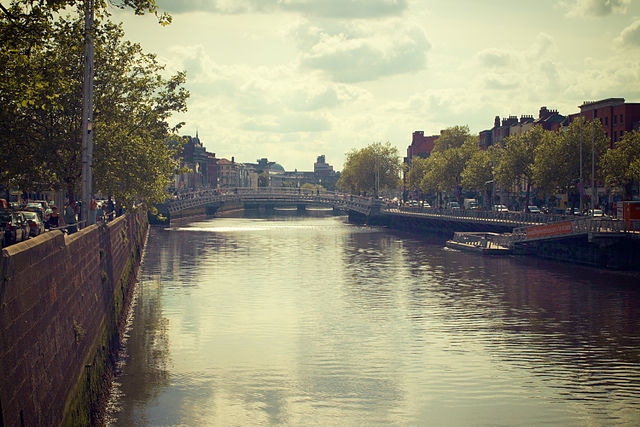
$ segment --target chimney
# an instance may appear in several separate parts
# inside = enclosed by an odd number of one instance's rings
[[[234,163],[234,156],[232,156],[231,162]]]
[[[544,106],[540,108],[539,113],[539,117],[540,119],[544,119],[548,117],[549,113],[549,112],[546,106]]]

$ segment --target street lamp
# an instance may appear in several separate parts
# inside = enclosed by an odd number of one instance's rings
[[[84,226],[91,225],[89,210],[91,209],[92,191],[93,136],[92,131],[93,103],[94,61],[94,48],[92,34],[94,18],[94,0],[85,0],[85,28],[84,51],[84,67],[83,90],[82,119],[82,198],[81,221]]]

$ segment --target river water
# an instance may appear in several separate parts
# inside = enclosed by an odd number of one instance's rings
[[[365,425],[640,425],[640,277],[536,259],[517,257],[484,257],[443,248],[443,242],[389,230],[350,225],[343,216],[293,216],[215,218],[166,229],[152,228],[145,251],[129,328],[107,418],[110,425],[293,425],[298,426]]]

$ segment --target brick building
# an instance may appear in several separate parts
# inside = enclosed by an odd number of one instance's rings
[[[604,100],[584,102],[580,107],[580,113],[573,114],[568,117],[569,122],[580,116],[587,120],[599,119],[607,136],[610,140],[610,148],[614,148],[616,142],[620,140],[625,133],[634,130],[640,130],[640,103],[625,103],[624,98],[608,98]]]
[[[561,128],[563,123],[566,119],[566,117],[560,114],[559,114],[557,110],[549,110],[546,106],[542,106],[539,111],[539,117],[534,121],[534,125],[541,125],[543,129],[550,131],[556,131]]]
[[[436,140],[439,138],[439,135],[425,136],[423,131],[414,131],[412,137],[412,141],[411,145],[407,149],[407,156],[404,162],[410,165],[413,157],[418,157],[425,158],[429,156],[435,145]]]

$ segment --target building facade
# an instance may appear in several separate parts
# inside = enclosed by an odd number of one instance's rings
[[[640,130],[640,103],[626,103],[624,98],[608,98],[604,100],[584,102],[580,107],[580,112],[569,116],[569,122],[574,120],[578,117],[582,117],[587,120],[599,119],[607,136],[610,141],[610,148],[615,148],[615,143],[623,138],[624,133],[635,130]]]

